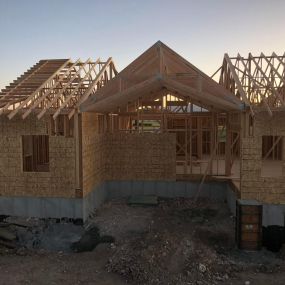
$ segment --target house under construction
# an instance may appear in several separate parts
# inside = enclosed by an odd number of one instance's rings
[[[264,224],[284,224],[285,202],[285,146],[283,137],[285,133],[285,55],[254,55],[230,57],[225,53],[222,65],[214,75],[217,81],[208,76],[161,42],[157,42],[118,74],[112,58],[105,61],[99,60],[73,61],[69,59],[42,60],[0,92],[0,214],[43,217],[66,217],[86,219],[91,212],[108,198],[140,194],[152,194],[165,197],[208,197],[219,200],[227,200],[230,207],[234,209],[236,199],[255,200],[264,204]]]

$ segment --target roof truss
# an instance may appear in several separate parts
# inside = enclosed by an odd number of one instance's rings
[[[61,113],[68,113],[69,119],[73,116],[78,108],[89,96],[92,93],[106,85],[108,81],[112,79],[117,73],[113,60],[110,58],[106,61],[102,61],[98,58],[95,62],[90,59],[84,62],[79,59],[73,63],[70,59],[50,60],[41,60],[35,65],[16,80],[0,92],[0,115],[6,114],[10,120],[19,113],[24,119],[33,112],[37,114],[38,119],[42,118],[46,113],[53,114],[54,120]]]
[[[223,111],[232,110],[237,111],[243,108],[241,100],[237,98],[231,93],[171,49],[159,41],[146,51],[123,70],[107,85],[103,88],[93,93],[90,97],[80,108],[81,111],[92,111],[102,113],[115,113],[119,109],[124,109],[126,105],[139,99],[147,98],[153,93],[159,93],[162,89],[166,89],[172,94],[178,94],[186,98],[193,103],[211,110],[215,109]]]
[[[258,56],[254,56],[250,53],[246,58],[238,54],[237,57],[229,57],[228,54],[225,54],[222,66],[218,71],[220,74],[219,83],[236,95],[239,99],[240,98],[250,109],[253,116],[255,111],[266,109],[271,116],[273,111],[279,109],[283,109],[285,105],[285,52],[282,56],[278,56],[274,51],[271,56],[267,56],[262,53]]]

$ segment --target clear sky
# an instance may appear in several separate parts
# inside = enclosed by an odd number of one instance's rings
[[[243,56],[249,52],[258,54],[262,51],[267,54],[273,51],[284,54],[285,48],[285,19],[284,15],[285,7],[285,0],[153,0],[14,0],[0,0],[0,90],[39,60],[49,58],[59,58],[86,59],[90,57],[104,59],[112,55],[119,71],[159,39],[206,73],[210,75],[221,65],[224,52],[234,55],[239,51]]]

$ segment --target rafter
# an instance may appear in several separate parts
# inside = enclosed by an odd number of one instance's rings
[[[62,69],[66,67],[69,62],[70,64],[70,59],[63,64],[43,83],[30,95],[15,108],[8,116],[8,117],[10,120],[17,114],[19,110],[23,107],[36,96],[37,93],[45,86],[51,82],[54,78],[56,76],[60,73]]]
[[[64,94],[65,91],[79,75],[81,71],[82,70],[84,65],[91,61],[91,59],[90,58],[81,65],[80,66],[77,71],[71,78],[67,84],[62,88],[60,92],[55,95],[52,100],[50,100],[46,107],[40,112],[37,116],[38,119],[42,118],[46,112],[46,110],[50,108],[56,101],[60,96]]]
[[[88,72],[86,74],[81,80],[75,88],[65,99],[57,110],[53,116],[54,120],[59,115],[61,111],[69,102],[72,98],[73,96],[78,90],[90,75],[92,71],[93,71],[97,63],[98,65],[99,60],[100,59],[98,59],[95,64],[95,66],[92,66]]]
[[[250,57],[252,60],[256,65],[256,67],[260,72],[263,76],[264,79],[271,88],[271,89],[275,96],[277,96],[283,106],[285,105],[283,100],[279,93],[279,92],[276,91],[274,87],[269,80],[265,73],[262,69],[258,64],[255,58],[254,59],[250,53]]]
[[[285,53],[280,56],[273,52],[271,56],[267,56],[263,53],[258,56],[253,56],[250,52],[247,58],[243,57],[238,54],[237,57],[229,57],[226,53],[222,66],[215,74],[220,73],[219,83],[229,90],[237,96],[241,96],[242,101],[250,106],[252,112],[263,109],[263,104],[271,116],[272,111],[285,107],[284,93],[285,89]]]
[[[38,97],[35,101],[31,103],[31,105],[27,111],[22,115],[23,120],[24,119],[42,102],[52,93],[55,89],[56,88],[61,84],[62,84],[62,80],[59,79],[58,81],[41,96]],[[64,79],[66,75],[70,73],[70,72],[77,64],[81,62],[79,58],[75,63],[74,63],[66,70],[62,76],[62,79]]]
[[[239,92],[242,97],[243,100],[250,108],[252,115],[254,114],[253,110],[248,99],[247,98],[246,94],[239,79],[237,74],[236,73],[235,68],[232,63],[228,55],[229,54],[225,54],[225,59],[231,72],[237,86]]]
[[[94,81],[90,85],[84,94],[79,100],[76,104],[74,109],[71,111],[69,115],[69,119],[71,119],[74,114],[75,114],[76,110],[89,96],[94,90],[94,89],[99,81],[100,81],[103,75],[105,75],[106,78],[106,74],[103,74],[106,72],[107,68],[111,68],[108,70],[110,71],[110,75],[112,75],[112,71],[114,71],[115,75],[117,73],[116,69],[113,68],[112,60],[111,56],[107,61],[103,67],[97,75]]]

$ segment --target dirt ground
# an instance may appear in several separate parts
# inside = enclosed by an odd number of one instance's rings
[[[247,284],[251,284],[281,285],[285,284],[285,252],[284,247],[280,253],[274,253],[264,250],[257,252],[247,252],[238,250],[235,246],[234,239],[234,219],[230,214],[225,204],[217,204],[203,199],[196,204],[188,199],[159,200],[158,206],[147,207],[135,206],[128,206],[125,200],[118,200],[107,203],[101,207],[89,221],[88,227],[98,226],[102,235],[112,235],[115,239],[114,243],[101,243],[93,251],[78,253],[71,252],[65,248],[59,251],[59,247],[47,248],[44,243],[38,242],[36,248],[32,247],[8,250],[0,247],[0,284],[100,284],[104,285],[111,284],[196,284],[200,285],[213,284]],[[63,234],[56,231],[53,238],[58,241]],[[64,228],[65,236],[61,240],[67,241],[66,227]],[[82,233],[82,227],[78,227],[78,232]],[[38,231],[31,231],[34,235]]]

